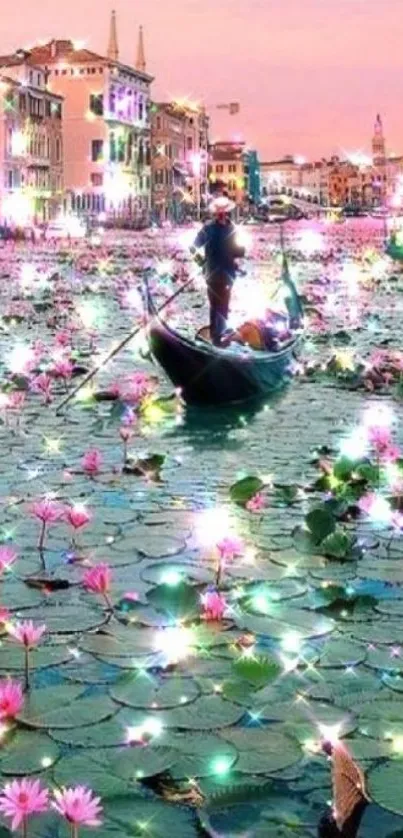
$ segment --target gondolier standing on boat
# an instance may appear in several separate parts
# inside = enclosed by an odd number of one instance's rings
[[[210,333],[213,344],[219,346],[226,327],[229,310],[232,287],[235,279],[237,267],[236,259],[244,257],[245,249],[236,244],[236,228],[230,217],[230,213],[234,206],[226,197],[222,196],[213,201],[210,208],[214,218],[205,224],[199,232],[190,251],[195,255],[203,248],[205,253],[204,266],[210,310]]]

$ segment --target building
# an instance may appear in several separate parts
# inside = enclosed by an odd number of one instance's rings
[[[188,169],[186,155],[187,128],[188,124],[186,113],[177,109],[173,103],[153,103],[151,110],[151,165],[152,187],[152,202],[153,218],[161,222],[167,220],[174,222],[179,222],[184,219],[189,206],[188,195]]]
[[[14,55],[0,57],[0,218],[5,223],[24,226],[36,222],[46,221],[55,217],[61,209],[63,196],[63,173],[62,98],[50,92],[46,82],[46,73],[30,59],[30,55],[22,51]]]
[[[277,194],[281,192],[286,192],[291,194],[294,190],[300,188],[301,184],[301,163],[291,155],[288,155],[279,160],[263,162],[260,165],[260,171],[262,195],[267,196],[271,194]]]
[[[259,159],[258,154],[255,150],[249,149],[245,153],[245,174],[247,183],[246,184],[248,199],[250,203],[255,206],[259,205],[261,198],[260,162]]]
[[[30,52],[30,59],[47,71],[49,88],[64,98],[64,171],[66,195],[65,207],[76,213],[89,215],[106,212],[110,218],[134,225],[148,222],[151,206],[150,97],[151,76],[146,72],[143,33],[140,27],[135,59],[132,67],[119,60],[116,15],[112,12],[108,47],[106,55],[96,53],[70,40],[53,40],[44,45],[34,47]]]
[[[240,208],[245,205],[248,195],[248,165],[246,149],[244,142],[217,142],[212,145],[210,149],[210,188],[212,192],[219,190],[224,190],[230,199]]]
[[[177,115],[183,117],[185,128],[185,148],[186,186],[184,200],[187,207],[186,215],[192,215],[199,218],[202,211],[207,205],[208,201],[209,131],[209,118],[204,106],[186,99],[172,101],[171,106]]]

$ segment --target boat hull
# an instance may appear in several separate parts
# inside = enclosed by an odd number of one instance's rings
[[[290,380],[293,355],[297,342],[293,342],[286,350],[276,353],[241,351],[234,352],[229,349],[221,349],[188,340],[172,330],[156,318],[149,326],[148,335],[151,352],[154,358],[164,370],[175,387],[180,389],[183,398],[188,404],[223,405],[240,403],[266,396],[282,388]]]

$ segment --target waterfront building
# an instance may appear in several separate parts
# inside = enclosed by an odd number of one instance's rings
[[[244,206],[247,200],[248,194],[248,163],[245,142],[225,141],[220,141],[213,144],[210,149],[210,188],[212,192],[223,190],[234,203],[240,208]]]
[[[12,56],[0,56],[0,218],[3,223],[19,226],[27,226],[35,222],[40,223],[56,217],[61,210],[63,195],[63,142],[62,129],[63,99],[48,89],[46,75],[42,68],[34,63],[28,53],[20,51]]]
[[[186,156],[186,147],[188,120],[185,112],[179,109],[172,103],[153,103],[151,110],[151,166],[152,188],[152,210],[153,218],[160,222],[166,221],[179,222],[185,217],[193,200],[189,200],[188,179],[189,173]]]
[[[113,221],[138,225],[148,223],[151,206],[150,93],[152,78],[146,71],[143,31],[139,30],[137,49],[132,66],[121,61],[118,44],[116,14],[112,11],[108,48],[105,56],[70,40],[53,40],[30,50],[30,57],[47,72],[50,89],[64,97],[65,203],[66,209],[85,215],[104,213]]]

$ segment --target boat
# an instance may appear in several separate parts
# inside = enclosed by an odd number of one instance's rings
[[[395,237],[392,236],[388,242],[386,248],[386,254],[396,261],[403,262],[403,244],[398,244]]]
[[[242,346],[216,347],[200,336],[191,339],[180,334],[165,322],[157,310],[145,275],[144,284],[146,310],[149,318],[147,332],[151,354],[156,362],[161,366],[186,403],[193,405],[232,405],[260,399],[284,387],[292,376],[292,362],[302,334],[302,328],[297,329],[289,343],[276,352],[258,351]],[[290,315],[302,327],[303,308],[300,299],[289,275],[288,266],[284,259],[282,278],[289,290],[287,306]]]

